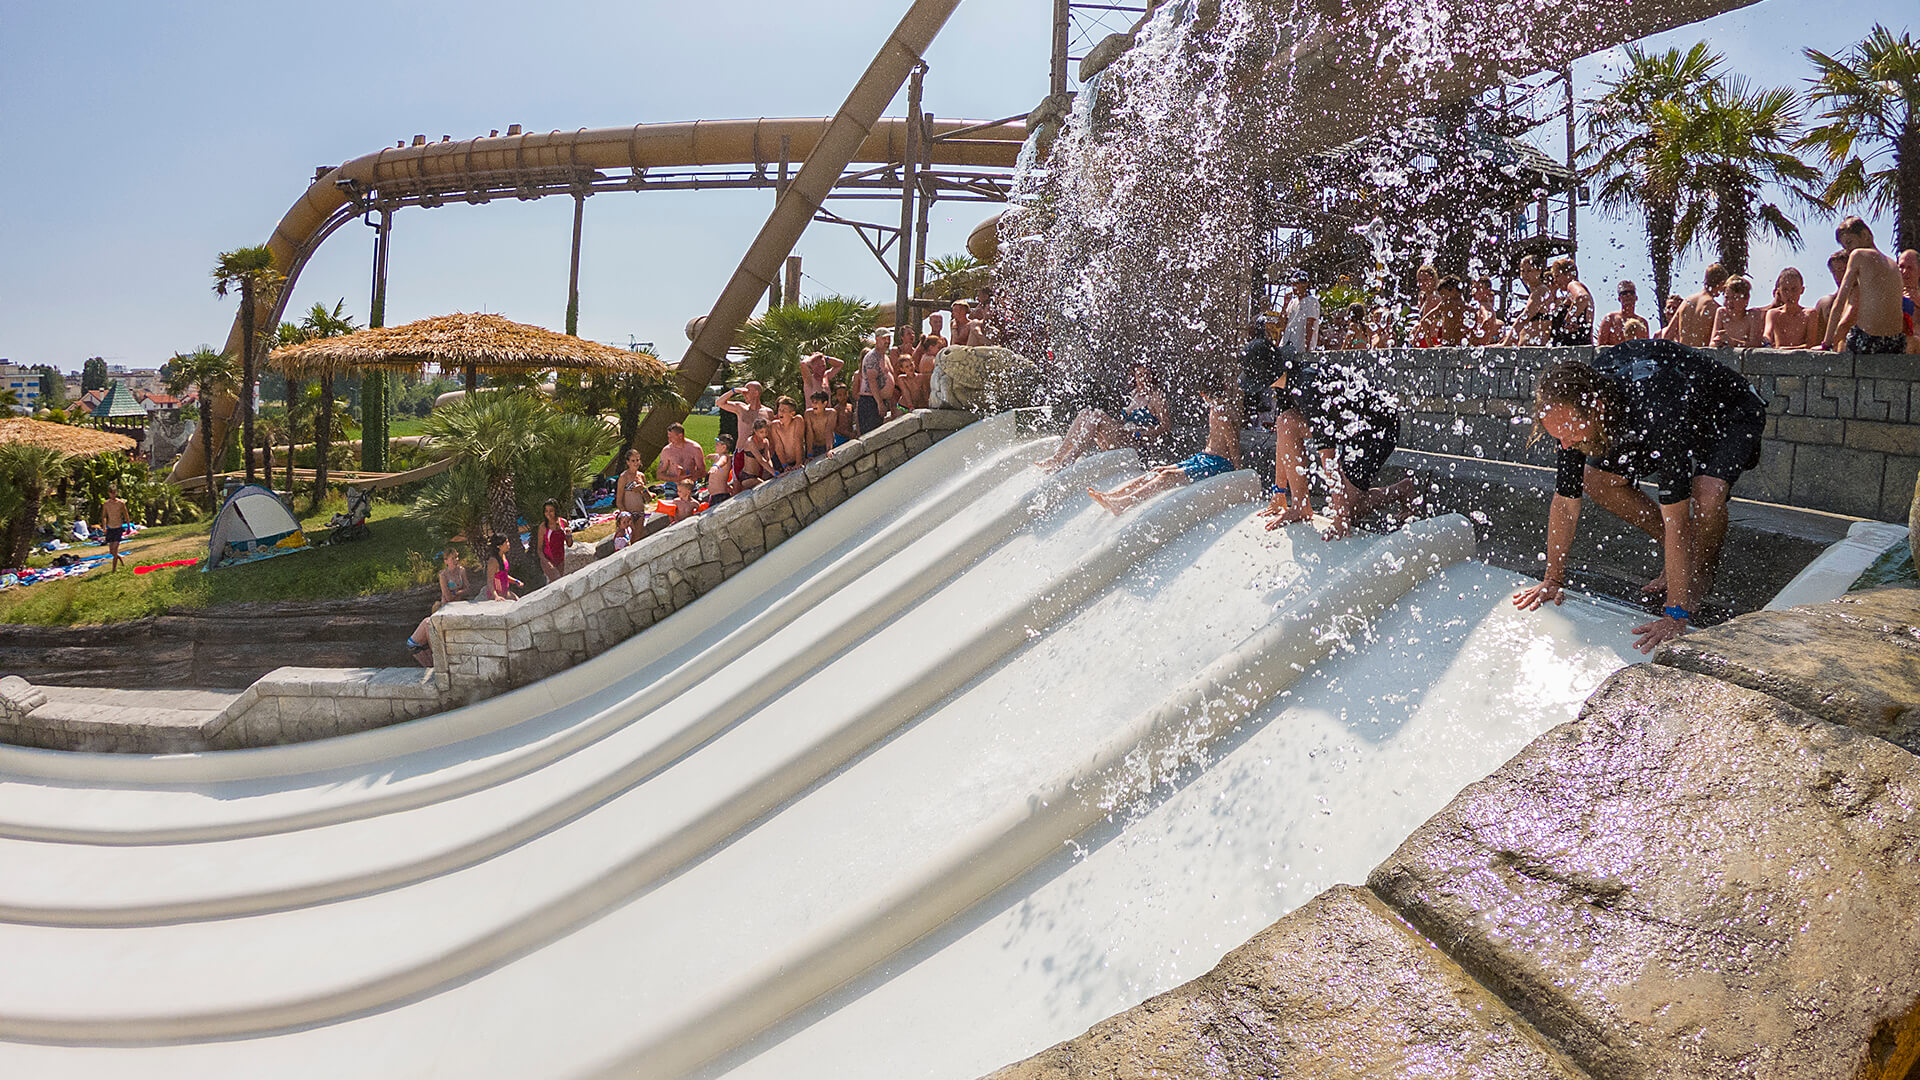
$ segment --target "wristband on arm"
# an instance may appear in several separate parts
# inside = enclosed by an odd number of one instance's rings
[[[1678,605],[1669,605],[1664,608],[1664,614],[1669,618],[1678,621],[1689,621],[1692,617],[1690,612],[1686,609]]]

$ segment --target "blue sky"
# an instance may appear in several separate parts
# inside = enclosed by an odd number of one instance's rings
[[[155,366],[173,352],[224,339],[235,302],[212,296],[207,273],[218,251],[263,241],[321,163],[333,164],[415,135],[467,137],[519,122],[532,131],[711,118],[830,115],[905,7],[899,0],[772,4],[749,0],[698,5],[587,0],[543,11],[495,0],[391,4],[345,0],[322,9],[229,3],[8,5],[0,11],[0,132],[12,167],[0,172],[0,357],[73,369],[93,354],[133,366]],[[687,318],[704,313],[771,207],[770,192],[604,194],[588,200],[582,267],[582,334],[606,341],[653,340],[677,356]],[[554,328],[564,323],[570,200],[402,211],[396,218],[388,303],[390,324],[452,310],[488,310]],[[1048,0],[967,0],[931,50],[926,105],[941,116],[991,119],[1028,110],[1046,90]],[[1841,50],[1877,20],[1905,27],[1913,10],[1905,0],[1770,0],[1666,36],[1681,44],[1704,38],[1728,55],[1732,69],[1775,85],[1805,78],[1801,46]],[[849,231],[816,225],[801,241],[809,292],[890,296],[891,284]],[[365,319],[371,230],[350,224],[324,246],[302,276],[293,303],[339,300]],[[1582,273],[1600,292],[1622,275],[1645,276],[1643,242],[1635,227],[1585,219]],[[953,252],[990,208],[974,202],[937,205],[930,251]],[[1806,222],[1812,255],[1795,261],[1815,273],[1827,248],[1825,223]],[[1603,54],[1575,67],[1584,94],[1611,58]],[[1753,265],[1768,280],[1788,255],[1761,247]],[[1680,280],[1697,279],[1701,260],[1688,261]]]

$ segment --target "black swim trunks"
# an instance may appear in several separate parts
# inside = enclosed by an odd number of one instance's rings
[[[1732,486],[1742,473],[1758,466],[1761,455],[1763,424],[1740,419],[1730,425],[1713,444],[1696,453],[1695,460],[1696,474],[1718,478]]]
[[[869,395],[861,395],[858,399],[856,409],[856,431],[862,436],[882,425],[883,417],[878,400]]]
[[[1856,354],[1885,355],[1906,353],[1906,339],[1904,335],[1894,335],[1884,336],[1867,334],[1857,326],[1849,331],[1846,340],[1847,351]]]
[[[111,544],[119,542],[124,537],[125,531],[125,526],[110,526],[105,529],[105,539],[107,543]]]

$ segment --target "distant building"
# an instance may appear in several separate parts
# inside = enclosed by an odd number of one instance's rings
[[[0,359],[0,387],[13,391],[20,406],[30,412],[38,408],[41,395],[41,372]]]
[[[120,364],[108,365],[108,372],[110,379],[119,382],[128,389],[136,393],[153,393],[165,391],[164,382],[158,369],[132,369]]]

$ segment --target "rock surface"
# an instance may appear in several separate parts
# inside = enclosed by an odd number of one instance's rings
[[[1095,1026],[1085,1034],[992,1075],[991,1080],[1130,1080],[1160,1077],[1481,1078],[1573,1078],[1585,1075],[1545,1046],[1513,1013],[1364,889],[1342,885],[1322,894],[1233,952],[1208,974]]]
[[[1831,722],[1849,725],[1920,753],[1920,588],[1882,589],[1835,603],[1759,612],[1680,638],[1661,648],[1656,663],[1711,676],[1770,695]]]
[[[1469,787],[1373,873],[1372,888],[1597,1077],[1903,1078],[1920,1052],[1920,759],[1872,735],[1820,720],[1773,698],[1690,672],[1642,664],[1619,672],[1590,699],[1580,718],[1543,736],[1489,778]]]
[[[437,585],[382,595],[341,600],[238,604],[202,611],[184,611],[107,626],[56,627],[0,625],[0,670],[46,685],[179,687],[240,689],[284,664],[343,668],[405,666],[413,663],[403,643],[437,598]]]

